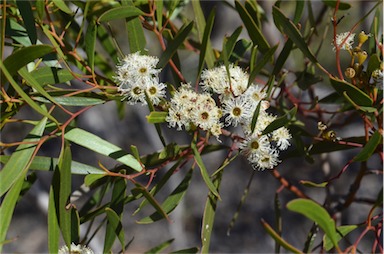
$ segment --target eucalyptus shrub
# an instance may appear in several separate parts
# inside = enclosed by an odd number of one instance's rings
[[[383,72],[382,1],[370,2],[366,13],[356,12],[359,2],[321,1],[277,2],[271,5],[251,0],[210,3],[221,4],[241,20],[242,25],[223,37],[221,47],[214,47],[211,38],[215,22],[219,22],[215,6],[204,15],[201,1],[61,1],[1,1],[1,129],[8,130],[17,122],[31,131],[21,140],[1,144],[0,194],[2,198],[0,228],[0,249],[6,245],[21,242],[8,232],[15,207],[36,181],[36,171],[52,171],[47,218],[48,230],[47,251],[54,253],[94,253],[88,246],[102,227],[105,232],[103,252],[130,252],[123,220],[125,206],[136,206],[136,227],[162,220],[171,220],[173,211],[193,185],[191,177],[201,175],[207,188],[205,208],[201,215],[201,242],[199,246],[188,246],[179,252],[209,252],[217,206],[225,197],[220,195],[220,189],[232,187],[219,184],[236,159],[249,161],[249,169],[234,169],[254,171],[253,176],[269,173],[282,186],[274,193],[270,193],[271,201],[275,203],[275,221],[261,220],[261,224],[276,244],[274,252],[280,252],[282,248],[289,252],[359,252],[362,240],[369,241],[369,252],[382,252],[382,189],[363,199],[357,195],[363,180],[370,174],[382,178],[382,135]],[[163,149],[145,155],[134,145],[122,148],[78,126],[76,120],[94,106],[102,107],[107,103],[117,104],[116,114],[123,118],[126,108],[138,104],[147,109],[146,121],[153,125]],[[343,166],[320,178],[300,179],[285,176],[283,165],[298,157],[311,168],[319,157],[348,149],[350,157],[340,157]],[[284,234],[295,234],[286,229],[282,233],[282,206],[314,223],[300,246],[284,240]],[[112,167],[99,162],[87,163],[72,160],[72,143],[115,161]],[[348,221],[344,216],[347,210],[362,204],[371,207],[362,221]],[[182,180],[164,200],[157,195],[175,174],[182,174]],[[79,175],[88,191],[82,193],[85,202],[77,204],[74,196],[79,194],[72,187],[72,180]],[[60,156],[41,154],[42,147],[53,139],[60,150]],[[210,154],[217,151],[224,151],[219,168],[207,167]],[[357,122],[357,136],[341,136],[334,129],[349,129],[352,122]],[[189,138],[189,143],[169,142],[165,131],[173,135],[186,134]],[[233,227],[247,196],[249,185],[240,199],[238,208],[229,227]],[[24,107],[39,115],[39,119],[20,118],[20,112]],[[173,242],[168,241],[149,247],[148,252],[161,252]],[[344,184],[342,191],[331,187],[349,175],[355,180],[350,184]],[[196,57],[196,66],[186,66],[181,51]],[[137,212],[149,206],[154,213],[137,219]],[[362,14],[356,23],[348,23],[348,12]],[[266,23],[275,26],[277,34],[266,36]],[[291,193],[289,203],[280,201],[282,191]],[[315,192],[326,193],[321,201],[310,196]],[[348,170],[353,166],[358,168],[357,175]]]

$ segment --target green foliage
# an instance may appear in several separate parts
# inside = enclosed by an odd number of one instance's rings
[[[293,253],[330,252],[364,252],[363,245],[371,244],[373,253],[383,248],[378,239],[382,230],[382,190],[371,190],[368,197],[358,196],[368,177],[382,176],[383,112],[383,94],[382,1],[372,2],[362,15],[359,2],[321,1],[278,1],[271,5],[254,0],[214,1],[210,10],[206,11],[201,1],[126,0],[118,1],[38,1],[3,1],[0,20],[1,126],[2,135],[11,135],[15,123],[27,131],[1,141],[0,170],[0,252],[23,241],[22,237],[15,239],[12,220],[19,203],[40,178],[38,171],[50,176],[47,218],[48,241],[45,252],[57,253],[61,245],[82,244],[89,245],[100,232],[104,232],[103,252],[128,252],[136,229],[162,221],[181,223],[173,220],[173,213],[195,188],[195,173],[202,181],[206,193],[200,197],[205,203],[200,229],[201,241],[197,246],[185,246],[170,253],[213,253],[212,240],[217,232],[216,215],[227,198],[221,188],[240,188],[222,183],[232,167],[239,175],[253,168],[231,166],[241,157],[247,158],[253,167],[262,170],[253,172],[228,229],[234,228],[251,189],[250,182],[261,174],[271,173],[268,181],[278,181],[280,187],[264,201],[275,205],[275,227],[262,218],[262,226],[275,243],[276,253],[282,248]],[[116,115],[123,119],[127,108],[139,101],[148,109],[144,124],[154,126],[154,135],[148,135],[142,126],[137,127],[146,139],[159,138],[163,146],[158,151],[151,147],[141,148],[139,144],[129,144],[128,148],[107,139],[98,132],[80,125],[78,120],[85,112],[112,104],[117,106]],[[291,211],[302,214],[313,224],[307,235],[307,239],[297,239],[303,248],[291,244],[288,236],[294,234],[294,230],[283,226]],[[143,76],[133,77],[122,71],[123,66],[137,67],[141,62],[127,63],[125,56],[137,52],[137,57],[156,56],[154,66],[139,69]],[[238,19],[241,25],[228,28],[220,43],[221,48],[214,48],[217,38],[216,28],[221,26],[223,9]],[[207,75],[207,71],[225,70],[219,84],[228,82],[228,87],[219,92],[213,87],[204,87],[205,101],[198,101],[204,82],[214,82],[215,76]],[[132,87],[148,81],[144,74],[151,71],[149,81],[161,83],[165,93],[157,102],[153,98],[154,88],[140,91]],[[252,99],[257,100],[257,105],[247,112],[247,123],[239,121],[229,129],[227,120]],[[301,179],[301,174],[289,175],[289,164],[294,157],[302,159],[300,167],[306,167],[310,173],[309,179]],[[331,153],[338,151],[342,155],[325,176],[317,165]],[[145,253],[160,253],[172,248],[174,239],[163,239]],[[346,215],[363,203],[365,207],[362,221],[349,221]],[[90,190],[81,194],[82,202],[76,202],[73,183],[80,182]],[[188,111],[177,112],[172,123],[172,110],[178,109],[180,100],[188,98]],[[190,139],[184,144],[169,141],[169,135],[183,134]],[[215,162],[211,154],[219,151],[222,164],[216,168],[210,168]],[[209,126],[209,117],[216,108],[218,125]],[[132,220],[129,208],[136,222],[135,228],[127,228],[126,221]],[[250,97],[240,97],[252,88],[259,89]],[[229,110],[229,97],[236,101],[237,108]],[[170,183],[175,174],[183,175],[175,184]],[[246,85],[241,92],[235,89],[245,79]],[[200,113],[203,104],[210,102],[210,109]],[[78,156],[78,145],[86,153],[83,158]],[[194,117],[207,122],[182,121]],[[265,153],[264,142],[274,147]],[[188,90],[183,98],[178,98],[182,89]],[[141,93],[145,95],[143,101],[134,99]],[[232,71],[238,66],[243,73]],[[356,134],[350,134],[351,128],[356,128]],[[348,170],[352,164],[359,170]],[[178,130],[164,131],[169,126]],[[316,239],[322,244],[312,246]],[[105,121],[105,126],[115,126]],[[45,147],[56,146],[51,151]],[[89,153],[95,157],[85,158]]]

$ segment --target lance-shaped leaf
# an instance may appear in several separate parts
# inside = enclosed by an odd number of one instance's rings
[[[260,29],[256,24],[246,9],[242,6],[238,0],[236,0],[235,3],[236,10],[237,10],[248,32],[249,36],[254,44],[254,45],[258,45],[259,50],[263,53],[266,53],[269,49],[270,47],[267,41],[263,35]]]
[[[314,201],[307,199],[296,199],[291,201],[287,205],[288,209],[295,212],[300,213],[308,218],[318,224],[321,229],[322,229],[329,238],[333,245],[338,248],[337,235],[335,224],[334,220],[333,220],[325,209]]]
[[[51,98],[58,104],[65,106],[90,106],[102,104],[106,102],[105,100],[97,98],[86,97],[76,96],[66,97],[68,96],[52,96]],[[51,101],[46,99],[43,97],[33,97],[34,100],[37,101],[45,103],[51,103]]]
[[[162,123],[166,122],[166,117],[168,116],[168,112],[160,111],[153,111],[147,116],[146,116],[148,123],[154,124],[155,123]]]
[[[201,174],[206,184],[209,189],[214,195],[220,199],[220,196],[216,188],[213,184],[211,180],[207,170],[204,164],[200,154],[198,150],[197,149],[195,142],[193,142],[192,141],[191,146],[194,156],[195,160],[200,169]]]
[[[52,46],[44,44],[40,44],[42,45],[30,45],[32,46],[22,48],[14,52],[4,60],[3,64],[7,69],[11,76],[14,76],[17,72],[20,69],[24,66],[38,58],[40,58],[49,53],[53,52],[54,48]]]
[[[192,5],[196,23],[199,39],[200,42],[203,42],[204,32],[206,28],[206,23],[205,19],[204,14],[201,7],[200,1],[192,1]],[[214,52],[210,50],[206,52],[206,55],[205,60],[208,67],[208,68],[212,68],[214,65],[215,58],[213,53]],[[210,42],[208,39],[207,46],[209,48],[211,48]]]
[[[105,234],[104,247],[103,253],[107,253],[110,252],[117,235],[123,249],[125,246],[124,231],[121,224],[122,216],[124,208],[124,200],[126,196],[126,188],[127,184],[125,179],[120,178],[115,181],[112,193],[111,201],[110,205],[110,209],[106,209],[108,221],[106,230]]]
[[[131,17],[126,19],[126,28],[128,35],[128,39],[130,51],[132,53],[136,52],[140,52],[144,53],[144,50],[146,45],[146,41],[142,25],[140,20],[138,17],[134,18]],[[132,0],[122,0],[121,2],[123,6],[135,7],[134,6],[134,4]]]
[[[41,135],[42,135],[46,125],[47,119],[43,118],[31,131],[23,141],[27,144],[22,144],[18,146],[16,150],[12,154],[9,160],[0,172],[0,196],[2,196],[23,173],[28,170],[30,164],[32,159],[32,156],[36,148],[36,144],[40,139]]]
[[[328,6],[332,8],[336,8],[337,2],[339,1],[335,0],[322,0],[323,3]],[[339,10],[347,10],[351,8],[351,5],[349,3],[343,2],[340,1],[338,7]]]
[[[41,156],[34,156],[34,157],[29,167],[30,170],[32,170],[53,171],[58,164],[58,158],[47,157]],[[74,161],[72,161],[71,166],[71,173],[74,174],[84,175],[91,174],[104,174],[106,173],[102,170],[98,168]],[[0,162],[6,164],[10,160],[11,156],[7,155],[0,155]]]
[[[13,182],[13,184],[5,196],[0,207],[0,218],[1,216],[0,225],[0,243],[4,243],[6,239],[7,232],[10,225],[15,207],[18,200],[24,182],[24,178],[27,172],[28,171],[23,171]],[[0,244],[0,253],[2,250],[3,244]]]
[[[50,187],[49,197],[48,210],[48,241],[48,247],[49,253],[57,253],[59,248],[60,231],[58,215],[57,214],[56,208],[58,204],[56,204],[56,201],[54,195],[54,191],[53,187],[54,181],[52,181],[52,183]]]
[[[275,6],[273,6],[272,14],[277,27],[282,29],[283,31],[296,45],[309,60],[314,63],[318,63],[316,58],[313,54],[308,47],[307,43],[302,36],[300,32],[292,21],[285,16],[280,9]]]
[[[32,9],[31,7],[31,3],[28,1],[16,1],[17,6],[23,19],[23,22],[31,42],[31,44],[36,44],[37,40],[37,34],[36,29],[35,22]]]
[[[228,57],[230,57],[235,47],[236,41],[239,36],[240,35],[242,31],[242,27],[240,26],[226,39],[225,44],[223,43],[225,46],[225,50],[227,58]],[[219,60],[224,60],[223,58],[223,54],[221,54]]]
[[[98,28],[94,21],[91,21],[87,28],[87,30],[85,36],[85,50],[87,55],[88,63],[91,68],[92,71],[94,71],[95,55],[96,38],[97,34],[97,28]]]
[[[302,253],[302,252],[290,244],[279,235],[269,224],[262,219],[261,222],[264,228],[267,232],[278,244],[291,253]]]
[[[380,131],[375,131],[375,132],[371,137],[367,143],[364,147],[360,152],[360,153],[356,155],[353,159],[353,161],[365,161],[369,159],[376,149],[376,148],[382,141],[383,140],[381,134],[378,132]]]
[[[183,180],[175,189],[165,200],[162,204],[161,206],[163,211],[167,213],[168,214],[172,212],[177,206],[180,202],[184,196],[189,186],[192,176],[193,171],[191,168]],[[152,223],[159,220],[163,218],[162,214],[155,212],[149,216],[144,218],[137,222],[140,224],[145,224]]]
[[[141,171],[142,167],[140,163],[130,154],[129,154],[117,146],[91,133],[81,129],[77,128],[73,128],[65,134],[65,139],[96,152],[114,159],[128,166],[137,171]]]
[[[40,68],[39,68],[30,72],[30,74],[40,85],[41,86],[52,85],[56,84],[65,83],[73,79],[74,78],[70,71],[69,71],[65,69],[54,67],[45,66]]]
[[[185,40],[189,34],[192,30],[193,26],[193,21],[192,21],[187,25],[183,26],[178,32],[172,41],[169,42],[166,49],[162,54],[157,65],[157,68],[164,68],[165,66],[175,53],[176,51],[179,47]]]
[[[257,75],[267,63],[273,59],[273,56],[278,46],[278,45],[275,46],[271,48],[266,52],[265,53],[261,61],[255,65],[252,71],[249,76],[248,86],[253,82]]]
[[[174,240],[175,239],[170,239],[166,241],[157,246],[156,246],[145,252],[145,254],[152,254],[159,253],[163,253],[163,250],[167,248]]]
[[[71,211],[74,207],[67,208],[72,187],[71,184],[71,163],[72,159],[70,147],[68,142],[65,142],[64,146],[61,152],[58,163],[58,168],[59,172],[55,172],[58,174],[58,180],[55,184],[55,187],[59,186],[58,206],[59,210],[59,223],[63,238],[67,246],[70,246],[72,242],[71,217]]]
[[[120,19],[130,18],[139,16],[143,14],[143,12],[139,9],[133,6],[127,6],[122,6],[111,9],[105,12],[98,18],[97,23],[111,21],[111,20]]]
[[[52,0],[53,3],[62,11],[70,15],[72,14],[72,12],[70,8],[66,5],[64,0]]]
[[[204,66],[204,62],[206,62],[206,59],[208,54],[206,53],[212,52],[212,49],[210,41],[210,37],[214,22],[215,18],[215,9],[213,9],[210,13],[208,18],[207,21],[204,31],[201,45],[199,58],[198,73],[198,79]],[[210,68],[214,66],[209,66],[209,68]]]
[[[339,95],[343,96],[344,91],[352,101],[359,106],[363,106],[367,107],[372,106],[372,99],[365,93],[358,88],[347,82],[339,79],[331,77],[330,80],[332,87],[336,90]]]
[[[336,239],[338,243],[341,239],[342,239],[348,234],[358,227],[357,225],[343,225],[337,227],[337,234]],[[327,252],[331,250],[334,246],[334,245],[328,236],[329,235],[324,235],[323,240],[323,244],[324,248]]]

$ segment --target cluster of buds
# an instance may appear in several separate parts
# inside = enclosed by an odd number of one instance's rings
[[[337,48],[341,49],[346,50],[350,53],[351,57],[351,62],[349,67],[345,71],[345,76],[350,79],[351,79],[352,83],[360,88],[364,88],[370,85],[376,86],[380,84],[379,88],[381,88],[381,84],[383,80],[383,66],[382,61],[379,67],[372,72],[370,76],[368,76],[366,71],[363,71],[364,67],[364,63],[367,61],[368,55],[366,51],[362,49],[363,44],[367,41],[371,34],[367,34],[363,31],[358,34],[358,45],[353,47],[355,34],[347,32],[336,35],[336,40],[334,44],[334,50]],[[369,84],[371,79],[373,83]]]
[[[261,86],[253,83],[249,84],[249,75],[237,66],[231,65],[227,67],[221,66],[205,70],[201,74],[200,86],[203,92],[197,92],[188,84],[181,84],[172,96],[169,102],[164,102],[165,108],[168,112],[166,119],[168,126],[180,130],[193,131],[198,129],[209,132],[219,140],[223,128],[230,126],[241,127],[244,137],[238,146],[241,151],[247,158],[255,169],[273,169],[279,162],[279,152],[288,148],[290,144],[291,135],[286,127],[281,127],[267,134],[263,134],[264,129],[277,117],[267,112],[269,103]],[[154,105],[165,99],[165,85],[159,82],[158,74],[161,70],[156,68],[158,58],[150,56],[143,56],[137,53],[126,56],[117,68],[117,75],[115,79],[118,85],[118,90],[130,104],[139,103],[145,104],[148,97]],[[259,109],[255,126],[251,128],[252,119],[257,108]]]

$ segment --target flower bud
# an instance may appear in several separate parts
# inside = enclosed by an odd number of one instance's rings
[[[358,36],[359,46],[360,46],[365,42],[367,41],[370,35],[371,34],[365,34],[365,32],[363,31],[361,31]]]
[[[366,51],[362,51],[357,53],[358,62],[361,66],[367,58],[367,53]]]
[[[353,78],[356,74],[356,72],[353,68],[349,67],[345,70],[345,76],[349,78]]]

